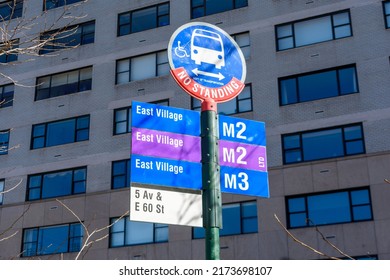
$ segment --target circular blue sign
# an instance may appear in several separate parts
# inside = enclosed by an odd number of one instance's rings
[[[186,92],[195,97],[202,100],[210,98],[217,102],[222,102],[227,101],[237,96],[243,88],[246,75],[246,66],[245,59],[237,43],[223,30],[211,24],[198,22],[193,22],[184,25],[177,29],[171,37],[168,48],[168,57],[173,77]]]

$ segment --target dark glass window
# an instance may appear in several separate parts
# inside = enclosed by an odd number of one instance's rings
[[[169,74],[169,65],[168,60],[167,51],[163,50],[165,51],[161,51],[140,56],[117,60],[116,67],[116,84],[122,84],[127,83],[133,81],[142,80],[165,75]]]
[[[255,200],[250,202],[245,202],[230,204],[223,205],[222,210],[223,227],[220,231],[220,236],[224,236],[241,234],[248,233],[254,233],[258,232],[258,227],[257,204]],[[193,228],[193,238],[196,239],[205,237],[205,232],[204,228]]]
[[[110,227],[110,248],[152,243],[158,243],[167,242],[168,238],[169,230],[168,225],[162,224],[141,222],[131,221],[128,217],[124,217],[119,220],[116,218],[111,218],[111,223],[114,223],[112,227]]]
[[[170,20],[169,3],[162,3],[162,4],[151,6],[137,10],[119,14],[118,17],[118,31],[117,36],[121,36],[130,34],[159,27],[165,26],[170,24]]]
[[[123,108],[114,110],[114,127],[113,132],[114,130],[114,135],[129,133],[131,132],[131,107],[125,107],[127,108]],[[166,106],[169,106],[169,101],[170,100],[166,99],[165,100],[161,100],[150,103]]]
[[[9,137],[10,131],[8,130],[2,130],[4,131],[0,131],[0,155],[3,155],[8,154],[9,144]]]
[[[337,68],[324,70],[313,73],[307,73],[283,78],[279,78],[279,85],[280,105],[285,105],[309,101],[355,93],[358,93],[358,87],[356,67],[353,65]]]
[[[3,203],[3,193],[2,193],[4,190],[5,185],[5,181],[4,179],[0,179],[0,205],[4,204]]]
[[[352,28],[349,10],[322,16],[285,24],[277,25],[276,28],[277,50],[279,51],[313,44],[352,36]]]
[[[40,148],[54,146],[83,141],[89,140],[89,130],[90,122],[89,124],[90,116],[81,116],[74,118],[41,124],[33,125],[32,134],[31,149],[38,149]]]
[[[112,162],[112,189],[116,189],[129,187],[130,185],[130,161],[131,160],[128,159],[124,160],[116,161]]]
[[[386,28],[390,28],[390,1],[384,1],[383,4],[384,15],[385,21],[385,26]]]
[[[8,51],[8,53],[4,53],[0,54],[0,63],[8,63],[19,60],[18,59],[18,54],[17,50],[14,54],[11,49],[15,49],[19,47],[19,39],[17,39],[15,40],[8,41],[6,42],[0,43],[0,49],[6,51]]]
[[[47,32],[41,35],[41,41],[49,40],[40,50],[40,54],[45,54],[64,49],[75,47],[80,45],[84,45],[94,43],[95,33],[95,21],[89,21],[91,22],[82,23],[74,26],[70,26],[63,29],[56,30]]]
[[[70,224],[24,229],[23,233],[22,256],[27,257],[43,255],[64,253],[71,252],[77,252],[81,250],[83,235],[83,226],[79,223]]]
[[[72,4],[83,1],[85,0],[44,0],[44,10],[48,10],[63,6]]]
[[[23,0],[11,0],[9,1],[4,1],[0,3],[0,21],[4,21],[20,17],[22,17],[23,9]]]
[[[250,57],[250,36],[249,32],[242,32],[244,33],[235,34],[231,36],[236,42],[240,48],[246,60],[247,59]]]
[[[218,104],[218,113],[220,114],[229,115],[247,112],[249,112],[253,110],[252,99],[252,95],[251,84],[247,84],[241,93],[235,98],[229,101],[221,103]],[[201,109],[201,101],[195,98],[191,98],[192,102],[192,109],[200,111]]]
[[[361,124],[353,124],[355,125],[350,125],[319,130],[282,135],[284,162],[286,164],[309,161],[346,156],[365,153],[365,147],[364,142],[363,129]]]
[[[2,108],[9,107],[13,105],[14,93],[14,86],[13,84],[10,84],[6,85],[0,86],[0,109]]]
[[[226,0],[222,1],[218,0],[191,0],[191,17],[192,19],[201,17],[214,14],[223,12],[248,6],[248,1],[246,0]]]
[[[288,228],[306,227],[324,225],[355,222],[371,220],[373,219],[372,214],[370,193],[368,188],[361,188],[349,190],[326,193],[305,195],[287,197],[286,200],[287,208]]]
[[[37,82],[35,99],[36,101],[79,92],[91,90],[92,86],[92,67],[89,67],[55,74],[41,77],[37,78]]]
[[[86,189],[86,183],[87,167],[82,167],[69,170],[59,171],[41,174],[32,175],[28,176],[27,201],[63,196],[82,193],[85,193]]]

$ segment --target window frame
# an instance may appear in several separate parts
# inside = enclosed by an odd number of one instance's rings
[[[353,32],[351,16],[350,9],[334,12],[320,15],[303,19],[275,25],[275,32],[276,50],[277,52],[289,50],[306,46],[314,45],[320,43],[332,41],[345,38],[353,37]],[[330,17],[332,39],[320,41],[308,44],[301,45],[297,46],[296,41],[296,34],[294,26],[295,24],[322,18],[327,18],[325,17]],[[342,26],[347,26],[348,24],[350,27],[350,36],[346,36],[338,38],[336,38],[335,33],[335,29]],[[339,14],[348,13],[348,17],[349,23],[345,24],[335,25],[334,22],[334,16],[338,15]],[[291,25],[291,35],[278,37],[278,28]],[[280,49],[280,45],[279,40],[287,38],[292,38],[292,47]]]
[[[9,128],[8,130],[0,130],[0,135],[7,135],[3,137],[7,138],[6,139],[6,141],[0,142],[0,156],[3,155],[7,155],[9,150],[10,132]]]
[[[286,216],[287,224],[287,228],[292,229],[322,226],[341,224],[370,221],[374,220],[373,216],[372,201],[370,187],[366,186],[367,187],[349,188],[351,189],[336,190],[321,192],[306,194],[293,195],[285,197]],[[348,193],[348,205],[350,217],[350,221],[333,222],[321,224],[316,224],[309,220],[309,214],[310,210],[308,206],[308,198],[326,195],[339,194]],[[354,207],[358,207],[360,206],[369,206],[371,217],[367,219],[356,219],[354,216]],[[368,193],[368,198],[369,202],[367,203],[354,204],[352,200],[352,192],[367,191]],[[306,215],[306,225],[298,226],[291,226],[291,215],[300,213]],[[289,205],[289,201],[293,199],[300,199],[298,198],[304,199],[304,210],[300,211],[290,211]]]
[[[1,16],[1,12],[0,15],[0,22],[10,20],[24,16],[23,15],[23,0],[16,0],[15,4],[17,4],[15,6],[11,5],[14,3],[14,0],[8,0],[10,1],[5,1],[0,3],[0,12],[2,8],[7,7],[9,8],[9,12],[7,16]]]
[[[363,127],[363,123],[354,123],[350,124],[332,127],[328,127],[312,130],[304,131],[292,133],[284,134],[281,135],[282,140],[282,144],[283,164],[285,165],[292,164],[296,164],[315,161],[322,160],[351,156],[358,155],[366,153],[364,132]],[[304,160],[304,150],[302,138],[303,135],[312,133],[326,131],[334,130],[337,129],[341,129],[342,139],[343,155],[339,156],[332,156],[323,158],[308,160]],[[347,154],[346,144],[350,142],[355,142],[357,141],[362,141],[363,152],[359,153]],[[356,126],[360,127],[361,138],[358,138],[350,140],[346,139],[345,133],[345,129]],[[285,147],[285,143],[284,139],[293,136],[299,136],[299,147],[287,148]],[[286,151],[295,151],[300,153],[301,161],[291,162],[286,162]]]
[[[26,201],[34,201],[48,199],[58,197],[70,196],[73,195],[86,193],[87,181],[87,168],[88,167],[85,166],[81,167],[77,167],[68,169],[52,171],[43,173],[40,173],[28,175],[27,183],[26,196]],[[44,177],[56,174],[64,173],[65,172],[72,172],[71,176],[72,176],[70,189],[70,193],[69,193],[62,195],[51,196],[47,197],[43,197],[44,182]],[[30,181],[33,177],[37,177],[40,176],[40,183],[39,187],[31,187],[31,183]],[[81,171],[82,169],[85,173],[85,179],[83,180],[76,180],[75,176],[75,172]],[[75,192],[75,188],[76,183],[81,183],[79,182],[84,182],[84,192]],[[39,197],[37,198],[30,198],[31,191],[35,189],[39,189]]]
[[[81,116],[80,116],[69,118],[54,121],[36,124],[32,125],[31,140],[30,149],[33,150],[64,145],[80,142],[87,141],[89,140],[90,126],[90,115],[83,115]],[[75,120],[74,131],[74,140],[71,142],[49,146],[47,143],[48,139],[47,135],[48,125],[62,122],[66,121],[70,121],[68,120]],[[85,128],[77,128],[78,124],[78,121],[83,119],[85,118],[88,117],[88,126]],[[85,131],[83,130],[88,130],[88,135],[87,139],[79,140],[77,140],[78,132]],[[44,131],[43,135],[34,136],[34,128],[35,128],[39,126],[44,126]],[[34,148],[34,140],[38,138],[43,138],[44,144],[42,147]]]
[[[285,106],[302,103],[325,99],[359,93],[359,84],[357,72],[356,63],[347,65],[330,68],[299,74],[282,77],[278,78],[279,105],[280,106]],[[309,100],[305,100],[301,101],[301,91],[299,83],[299,78],[307,77],[323,73],[331,72],[336,71],[336,78],[335,82],[337,83],[337,95],[330,96],[317,98]],[[340,71],[343,70],[348,69],[353,67],[355,77],[356,85],[356,91],[347,93],[341,93],[341,84]],[[293,79],[295,80],[296,90],[296,100],[298,101],[284,104],[282,94],[282,87],[281,83],[287,80],[291,80]]]
[[[386,29],[390,29],[390,1],[388,0],[382,2],[383,12],[385,27]],[[388,9],[388,13],[386,13],[386,9]]]
[[[85,67],[71,70],[52,74],[38,77],[37,76],[36,81],[34,101],[39,101],[67,95],[72,94],[88,91],[92,91],[93,73],[93,66],[87,66]],[[77,91],[71,91],[66,93],[60,94],[54,94],[53,89],[52,82],[55,77],[58,76],[69,73],[76,72],[74,71],[78,71]],[[91,75],[90,79],[81,80],[81,75],[83,70],[87,70],[85,69],[90,69],[91,73]],[[39,90],[45,91],[43,90],[48,90],[48,93],[49,97],[43,98],[38,98],[39,92]],[[40,88],[40,86],[44,84],[44,82],[42,83],[38,81],[44,79],[49,79],[49,87],[41,89]],[[87,82],[90,86],[85,89],[81,88],[82,83],[83,84]],[[68,83],[60,85],[61,87],[65,87],[70,85],[74,83]]]
[[[129,83],[139,81],[143,81],[149,79],[151,79],[164,76],[169,74],[169,70],[167,73],[159,73],[159,66],[164,65],[168,66],[168,70],[169,68],[168,55],[167,50],[159,50],[161,51],[157,51],[143,54],[135,56],[124,58],[116,60],[115,77],[115,84],[118,85],[128,84]],[[154,75],[150,77],[143,79],[132,79],[132,60],[135,59],[148,56],[154,54],[155,58],[154,69]],[[127,71],[118,71],[119,65],[119,63],[128,60],[128,66],[129,66]],[[159,54],[163,54],[165,52],[166,54],[166,58],[167,58],[166,62],[162,63],[158,63],[158,56]],[[124,82],[119,83],[118,75],[123,74],[128,72],[127,78],[128,79]]]
[[[118,14],[117,21],[117,37],[119,37],[124,36],[157,28],[170,25],[170,2],[164,2],[149,6],[125,12]],[[133,17],[134,13],[140,12],[144,10],[153,9],[151,8],[155,8],[155,14],[154,14],[156,21],[156,26],[151,28],[144,29],[136,31],[133,31]],[[159,11],[160,7],[164,6],[167,5],[168,7],[168,13],[159,15]],[[160,25],[159,23],[159,19],[168,16],[168,22],[169,23]],[[129,17],[129,22],[124,24],[121,24],[121,17],[125,17],[124,16]],[[123,34],[122,35],[121,28],[125,26],[129,26],[128,27],[129,32],[123,32]]]
[[[223,204],[222,207],[222,211],[227,208],[231,206],[237,205],[239,209],[240,217],[240,222],[239,220],[240,226],[239,233],[225,233],[222,228],[221,230],[220,228],[220,235],[221,237],[225,236],[229,236],[245,234],[250,234],[257,233],[259,232],[258,227],[259,226],[258,221],[258,209],[257,200],[250,200],[248,201],[243,201],[231,203]],[[192,239],[201,239],[205,238],[205,233],[204,228],[197,227],[193,227],[192,230]],[[256,208],[256,216],[244,216],[243,213],[243,209],[245,205],[249,205],[251,204],[255,204]],[[245,232],[244,229],[244,221],[249,220],[255,218],[256,220],[256,231],[251,231]],[[224,218],[228,215],[223,215]],[[194,232],[198,230],[198,233]]]
[[[204,3],[200,3],[196,6],[194,5],[193,0],[191,0],[190,4],[191,6],[190,10],[191,12],[191,19],[194,19],[198,18],[212,15],[217,14],[224,12],[235,10],[241,8],[248,7],[249,5],[248,1],[246,1],[246,5],[242,6],[239,6],[237,2],[242,0],[229,0],[233,2],[232,3],[233,9],[230,9],[219,12],[213,13],[207,13],[207,11],[206,0],[202,0],[203,2]],[[194,16],[194,10],[199,8],[202,9],[203,9],[202,14],[201,16]],[[214,0],[212,1],[221,2],[218,0]]]
[[[0,109],[13,106],[14,94],[14,84],[11,83],[11,84],[0,85]],[[10,92],[4,92],[6,87],[8,87],[11,86],[13,87],[12,93]]]
[[[0,179],[0,205],[3,205],[4,199],[4,192],[3,194],[5,187],[5,179]]]
[[[22,257],[29,257],[51,255],[56,254],[78,252],[81,250],[84,236],[84,230],[81,223],[77,222],[75,223],[61,224],[53,225],[38,227],[27,228],[23,229],[22,240],[22,246],[21,250],[22,254]],[[67,247],[66,251],[58,251],[46,253],[41,253],[46,248],[38,248],[40,243],[44,242],[40,236],[41,236],[44,230],[54,228],[58,228],[61,227],[68,227],[67,240]],[[36,231],[36,236],[33,241],[26,241],[27,237],[26,235],[28,231]],[[71,248],[71,244],[73,244],[75,239],[79,239],[80,244],[79,245],[79,249],[75,250]],[[35,247],[34,253],[31,255],[26,247],[27,244],[36,244],[32,246]],[[72,229],[76,226],[80,226],[79,230],[81,231],[81,235],[73,235],[74,233]]]
[[[248,60],[251,56],[251,42],[250,31],[243,31],[243,32],[232,34],[231,36],[240,48],[243,54],[245,59]],[[247,35],[248,37],[249,44],[241,44],[238,42],[237,41],[237,37],[240,36],[244,36],[242,35]]]
[[[111,189],[114,190],[118,189],[122,189],[130,187],[130,168],[131,164],[130,159],[124,159],[122,160],[112,161],[111,168]],[[124,164],[126,173],[124,173],[114,174],[115,165],[117,164]],[[114,182],[115,182],[116,177],[125,177],[120,180],[125,180],[125,186],[122,186],[116,187]]]
[[[246,83],[244,89],[249,88],[250,97],[245,97],[244,98],[242,94],[240,94],[234,98],[224,103],[221,103],[219,107],[218,108],[218,112],[219,114],[228,115],[226,116],[244,113],[251,112],[253,111],[253,100],[252,87],[252,83]],[[221,112],[222,109],[219,109],[225,105],[222,104],[229,104],[231,103],[235,103],[235,112],[233,113],[229,113]],[[196,99],[193,97],[191,97],[191,109],[193,110],[200,111],[201,109],[201,104],[200,100]],[[250,100],[250,109],[248,110],[243,109],[245,110],[240,111],[240,104],[243,102],[247,101]],[[197,104],[194,103],[199,103]]]
[[[43,3],[43,11],[46,11],[58,8],[59,7],[75,4],[80,2],[84,2],[86,0],[61,0],[49,1],[52,2],[54,6],[47,8],[47,6],[48,0],[44,0]],[[72,3],[67,3],[70,2]]]
[[[47,44],[43,45],[39,51],[39,54],[42,55],[63,50],[72,48],[72,47],[85,45],[94,43],[95,39],[95,31],[96,23],[94,19],[90,21],[81,23],[70,26],[67,26],[59,29],[53,30],[46,32],[40,34],[40,40],[44,41],[46,37],[50,38],[52,35],[53,37]],[[83,43],[86,36],[92,35],[93,33],[93,38],[91,42]],[[73,42],[67,39],[73,39],[77,33],[77,39],[78,44],[70,44]],[[84,33],[85,28],[92,26],[93,24],[93,32],[89,31]],[[59,33],[60,38],[56,38],[56,33]],[[64,34],[69,31],[72,32],[68,35]],[[81,31],[78,35],[78,31],[81,27]]]
[[[128,216],[122,217],[124,218],[119,219],[119,217],[110,218],[110,224],[114,225],[110,227],[109,234],[109,248],[117,248],[135,246],[151,244],[156,244],[165,243],[169,242],[169,226],[166,224],[155,223],[143,222],[131,221]],[[126,229],[128,228],[128,223],[132,223],[136,226],[138,224],[144,224],[153,225],[153,230],[152,234],[153,236],[153,240],[148,242],[132,243],[130,243],[126,240],[128,239],[127,234],[129,234]],[[158,241],[157,236],[157,231],[162,228],[167,228],[168,230],[167,235],[167,239],[166,240]],[[124,245],[113,245],[113,234],[123,233],[123,242],[120,243]],[[115,225],[118,225],[118,222],[123,220],[124,221],[123,230],[114,231],[115,229]]]
[[[0,63],[4,63],[4,64],[13,62],[18,60],[18,53],[12,53],[12,49],[20,47],[19,46],[20,39],[18,38],[16,39],[14,39],[7,42],[4,42],[0,43],[0,48],[4,48],[2,47],[6,44],[10,44],[11,45],[10,48],[7,48],[10,53],[6,53],[1,55],[0,58]]]

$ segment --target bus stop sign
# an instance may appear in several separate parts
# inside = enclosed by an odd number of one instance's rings
[[[223,30],[211,24],[198,22],[192,22],[181,26],[174,32],[170,39],[168,47],[168,57],[171,69],[171,74],[179,85],[190,95],[200,100],[211,99],[218,103],[228,101],[234,98],[241,92],[245,85],[246,69],[245,59],[237,43]]]

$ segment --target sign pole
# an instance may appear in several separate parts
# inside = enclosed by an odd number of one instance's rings
[[[207,260],[220,260],[220,240],[219,231],[222,226],[222,210],[221,201],[220,178],[219,156],[217,120],[217,103],[211,99],[207,99],[202,102],[201,121],[201,139],[202,161],[203,211],[203,226],[205,229],[205,251]]]

